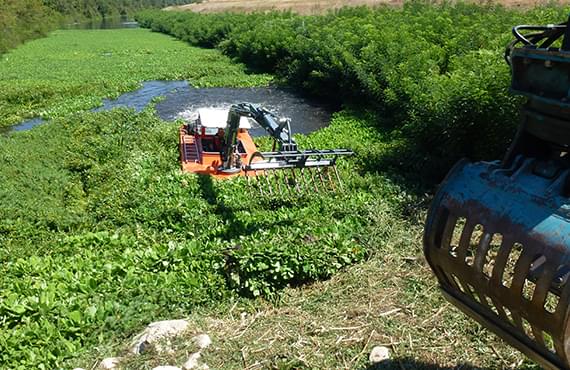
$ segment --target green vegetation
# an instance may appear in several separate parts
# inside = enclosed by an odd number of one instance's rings
[[[141,82],[147,80],[187,80],[194,86],[218,86],[222,84],[236,86],[248,86],[266,84],[270,77],[266,75],[245,75],[243,66],[231,63],[217,51],[188,48],[181,42],[141,29],[130,30],[58,31],[48,38],[34,41],[0,58],[0,123],[0,127],[15,124],[27,118],[37,117],[52,118],[92,108],[101,104],[103,98],[116,97],[122,93],[139,87]]]
[[[160,121],[150,107],[138,115],[128,110],[94,113],[85,110],[151,79],[186,79],[195,86],[261,86],[272,80],[270,75],[250,73],[217,50],[196,49],[169,37],[144,30],[59,31],[11,51],[0,59],[0,125],[6,126],[37,114],[54,120],[27,132],[0,137],[0,369],[92,367],[98,358],[120,354],[128,338],[152,321],[190,316],[196,331],[207,330],[217,344],[205,354],[206,361],[215,368],[244,368],[257,362],[264,367],[291,368],[364,368],[371,345],[391,345],[395,359],[392,368],[432,368],[431,363],[450,367],[472,362],[491,368],[531,367],[522,356],[445,304],[421,255],[421,224],[427,200],[402,180],[426,161],[472,151],[474,158],[505,150],[501,138],[511,132],[516,101],[507,96],[508,72],[500,59],[501,43],[509,39],[506,28],[523,17],[517,13],[466,6],[435,8],[411,5],[401,10],[345,10],[334,16],[303,18],[289,14],[200,16],[184,14],[148,13],[140,19],[155,29],[187,36],[192,43],[215,46],[256,68],[274,72],[281,79],[320,95],[342,91],[342,101],[362,100],[357,108],[347,104],[326,129],[296,139],[303,148],[351,147],[358,155],[339,163],[344,191],[271,199],[261,197],[241,179],[220,181],[179,172],[176,124]],[[125,367],[143,369],[173,357],[185,358],[188,348],[179,342],[173,355],[150,354],[125,360]],[[560,20],[560,10],[548,8],[530,13],[537,20]],[[433,164],[445,169],[450,159]]]
[[[193,49],[170,38],[143,30],[112,31],[61,31],[12,51],[0,64],[3,76],[8,76],[4,91],[19,93],[20,100],[4,98],[3,110],[25,111],[36,104],[60,117],[31,131],[0,138],[0,250],[0,321],[5,329],[0,334],[0,368],[55,368],[82,350],[124,338],[149,320],[181,314],[237,294],[249,296],[269,295],[286,286],[330,277],[342,267],[363,259],[372,246],[366,244],[366,230],[377,203],[386,208],[399,204],[397,188],[376,176],[366,175],[365,162],[357,166],[365,172],[345,184],[351,191],[336,195],[323,194],[297,199],[269,200],[252,197],[244,181],[213,182],[210,178],[182,175],[179,170],[175,125],[159,121],[150,110],[137,115],[128,111],[66,114],[75,109],[88,107],[106,91],[115,93],[135,85],[137,80],[159,78],[186,78],[198,85],[222,84],[232,86],[267,83],[267,75],[246,75],[240,65],[231,65],[218,51]],[[335,125],[316,136],[298,139],[306,147],[349,146],[349,138],[343,132],[356,130],[373,140],[376,130],[365,126],[365,121],[339,116]],[[365,140],[350,145],[363,153],[378,150]],[[347,172],[347,162],[340,172]]]
[[[381,7],[376,9],[349,8],[324,16],[300,16],[289,13],[257,14],[197,14],[189,12],[145,11],[137,16],[142,25],[156,31],[167,33],[195,45],[217,47],[226,54],[256,69],[274,73],[286,83],[316,94],[343,101],[366,101],[378,111],[385,124],[393,128],[394,139],[400,143],[393,150],[392,157],[402,159],[398,162],[412,172],[420,171],[427,177],[438,180],[458,158],[466,156],[476,159],[492,159],[501,156],[512,136],[517,123],[518,100],[507,93],[510,80],[509,70],[502,56],[506,45],[511,39],[510,27],[517,24],[561,22],[567,18],[567,10],[555,7],[539,8],[523,13],[496,6],[479,6],[463,4],[434,6],[422,1],[410,1],[401,8]]]
[[[192,3],[192,0],[42,0],[45,5],[68,18],[72,17],[80,20],[85,18],[108,17],[131,14],[136,11],[145,8],[161,8],[172,5],[178,5]]]
[[[193,2],[189,0],[0,0],[0,55],[26,41],[44,36],[56,28],[58,24],[72,20],[81,21],[88,19],[124,16],[145,8],[159,8],[171,5],[177,5]]]
[[[55,27],[58,19],[54,19],[55,13],[48,8],[44,6],[41,0],[0,0],[0,54],[1,54],[23,42],[32,39],[44,36]]]
[[[2,164],[0,240],[1,244],[0,317],[4,330],[0,335],[0,365],[10,368],[52,368],[62,366],[62,361],[80,351],[131,335],[141,325],[154,319],[183,315],[201,305],[216,302],[237,293],[248,295],[270,294],[290,283],[300,283],[329,277],[344,266],[362,259],[368,247],[362,242],[364,226],[374,210],[366,205],[380,192],[395,191],[385,184],[377,192],[357,191],[364,184],[348,185],[356,194],[333,196],[321,195],[306,199],[271,202],[254,199],[243,181],[212,182],[210,178],[183,175],[179,173],[175,125],[160,122],[149,112],[138,115],[123,111],[109,113],[89,114],[56,120],[31,132],[2,139],[0,156]]]

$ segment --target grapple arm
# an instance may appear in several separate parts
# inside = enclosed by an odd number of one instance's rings
[[[570,215],[570,65],[570,32],[567,22],[559,25],[537,26],[517,26],[513,30],[516,39],[508,46],[506,58],[512,69],[512,92],[529,98],[521,112],[521,122],[515,139],[502,161],[472,163],[464,159],[455,166],[441,185],[432,203],[426,222],[424,238],[424,252],[445,296],[463,311],[548,369],[570,369]]]

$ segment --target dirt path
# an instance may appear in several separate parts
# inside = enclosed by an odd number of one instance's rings
[[[327,10],[340,8],[344,6],[355,6],[366,5],[370,6],[386,4],[391,5],[401,5],[404,0],[252,0],[248,1],[242,0],[205,0],[204,2],[165,8],[168,10],[179,10],[199,12],[220,12],[227,11],[244,12],[270,10],[291,10],[301,14],[314,14],[326,12]],[[541,4],[549,3],[549,0],[496,0],[496,2],[509,7],[530,7]],[[488,3],[488,0],[473,0],[473,2],[480,3]],[[559,4],[564,4],[567,0],[559,0]]]

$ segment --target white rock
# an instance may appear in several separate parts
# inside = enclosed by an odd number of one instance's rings
[[[208,365],[204,363],[205,364],[200,364],[202,365],[198,366],[197,370],[208,370],[210,369]]]
[[[121,361],[121,357],[109,357],[111,358],[106,358],[101,361],[99,365],[99,369],[110,370],[117,369],[120,361]]]
[[[389,359],[390,357],[390,352],[389,348],[381,346],[375,346],[372,350],[369,356],[369,360],[371,364],[376,364]]]
[[[184,364],[182,368],[185,370],[197,369],[198,367],[198,360],[199,360],[201,356],[200,352],[199,352],[192,354],[189,358]]]
[[[192,339],[199,349],[204,349],[210,346],[212,342],[211,338],[206,334],[201,334],[192,338]]]
[[[178,367],[172,366],[159,366],[152,369],[153,370],[183,370]]]
[[[144,331],[135,337],[131,346],[131,353],[135,354],[139,354],[145,351],[146,347],[153,344],[161,339],[174,337],[185,331],[189,325],[188,321],[184,320],[169,320],[165,321],[154,322],[148,325]]]
[[[86,369],[80,368],[75,368],[72,370],[84,370]]]

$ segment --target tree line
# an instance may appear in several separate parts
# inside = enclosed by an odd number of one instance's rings
[[[44,5],[62,14],[76,18],[85,18],[106,17],[120,15],[126,15],[134,11],[146,8],[160,8],[172,5],[178,5],[193,2],[189,0],[43,0]]]
[[[77,21],[96,18],[104,18],[122,15],[124,16],[141,9],[150,8],[158,8],[173,5],[177,5],[192,2],[191,0],[0,0],[0,54],[1,54],[25,41],[46,35],[50,31],[62,22],[72,20]]]

